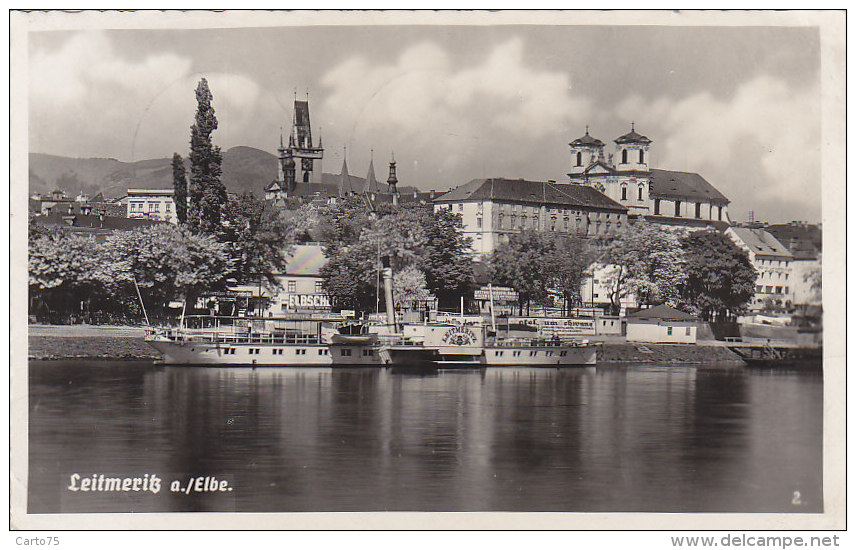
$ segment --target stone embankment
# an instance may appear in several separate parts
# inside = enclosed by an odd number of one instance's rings
[[[101,359],[105,360],[146,359],[158,359],[161,355],[144,341],[145,331],[140,327],[95,326],[81,325],[59,326],[55,325],[29,325],[28,330],[28,359]]]
[[[91,326],[81,325],[67,326],[29,325],[28,338],[28,358],[33,359],[111,359],[115,360],[134,359],[158,359],[160,354],[144,342],[144,329],[140,327]],[[699,345],[627,343],[614,338],[602,343],[598,351],[598,363],[664,363],[683,364],[694,363],[741,362],[739,357],[723,345]]]

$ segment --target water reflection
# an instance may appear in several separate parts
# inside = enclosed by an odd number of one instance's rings
[[[163,511],[313,511],[386,510],[655,511],[822,511],[822,378],[815,374],[754,372],[740,368],[631,366],[578,369],[492,369],[440,372],[429,376],[378,369],[258,369],[158,367],[150,363],[32,362],[30,370],[30,512]],[[152,473],[185,486],[190,476],[213,476],[234,486],[232,493],[198,494],[164,490],[157,494],[72,493],[66,489],[69,474],[125,476]]]

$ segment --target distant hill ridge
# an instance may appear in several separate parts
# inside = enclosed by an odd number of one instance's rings
[[[107,199],[124,196],[128,188],[159,189],[172,188],[172,158],[149,159],[126,163],[113,158],[73,158],[40,153],[29,153],[29,193],[48,193],[58,188],[73,197],[82,191],[94,197],[100,191]],[[236,146],[223,153],[222,179],[228,191],[239,194],[250,193],[262,198],[265,187],[277,177],[277,157],[265,151],[245,146]],[[339,182],[339,174],[323,173],[323,182],[333,193]],[[351,182],[359,191],[364,185],[364,178],[351,175]],[[402,186],[401,193],[411,192],[416,189]],[[189,173],[189,160],[185,158],[185,165]]]

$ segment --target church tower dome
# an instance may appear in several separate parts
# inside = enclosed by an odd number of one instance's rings
[[[615,159],[615,166],[618,171],[641,171],[645,172],[649,171],[649,148],[652,141],[646,136],[640,134],[635,131],[635,123],[632,122],[630,132],[615,139],[616,148]]]
[[[588,166],[599,160],[603,160],[603,154],[604,142],[589,135],[589,126],[586,126],[586,131],[584,136],[576,139],[569,143],[571,156],[571,170],[569,175],[576,175],[583,174]]]

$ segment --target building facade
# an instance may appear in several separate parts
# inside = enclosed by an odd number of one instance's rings
[[[512,234],[525,230],[535,230],[574,234],[586,237],[614,235],[626,227],[628,209],[592,187],[500,178],[473,180],[434,199],[435,210],[446,209],[461,215],[464,235],[472,239],[471,249],[479,256],[490,254],[502,242]]]
[[[729,227],[724,233],[739,247],[747,252],[750,260],[757,273],[754,296],[749,308],[756,311],[763,309],[768,305],[782,306],[786,307],[794,303],[793,285],[794,279],[792,265],[794,256],[782,244],[769,233],[762,229],[742,227]]]
[[[308,315],[329,313],[332,305],[323,289],[323,278],[320,273],[327,261],[321,245],[295,245],[288,255],[285,273],[277,277],[280,288],[273,291],[271,300],[269,313],[274,316],[279,316],[287,314],[303,314]]]
[[[821,226],[796,221],[785,224],[777,224],[764,227],[765,231],[775,237],[793,255],[791,280],[794,304],[802,306],[817,306],[822,304],[821,280],[822,264],[822,233]]]
[[[722,230],[730,224],[727,209],[729,200],[698,173],[654,169],[649,166],[652,140],[636,132],[634,124],[630,132],[614,140],[615,146],[614,153],[605,154],[605,144],[600,140],[591,136],[587,126],[585,135],[569,143],[571,159],[571,168],[568,174],[570,183],[593,187],[626,208],[631,217],[643,216],[660,224],[696,228],[712,227]]]
[[[127,195],[123,200],[127,207],[126,214],[128,218],[146,219],[160,221],[166,221],[175,224],[179,223],[175,210],[174,189],[128,189]]]

